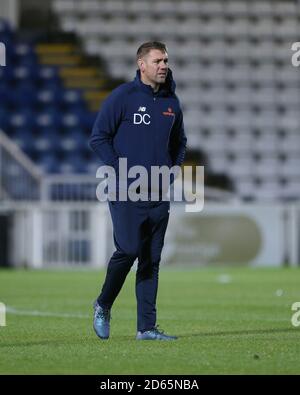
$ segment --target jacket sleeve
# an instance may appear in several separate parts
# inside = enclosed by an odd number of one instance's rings
[[[118,163],[119,157],[113,146],[113,139],[117,131],[122,119],[122,104],[120,101],[120,96],[114,91],[103,103],[101,108],[97,116],[95,123],[93,127],[91,136],[89,140],[89,144],[91,148],[97,155],[100,160],[106,165],[112,166],[116,171],[118,168]]]
[[[186,150],[186,146],[187,140],[184,129],[183,116],[181,108],[176,117],[171,133],[169,145],[169,151],[171,156],[172,162],[172,166],[176,165],[181,166],[184,160]]]

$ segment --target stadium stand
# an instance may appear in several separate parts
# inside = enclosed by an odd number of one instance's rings
[[[134,77],[136,68],[134,61],[136,49],[143,41],[158,40],[166,42],[183,109],[188,142],[185,165],[205,165],[205,190],[199,187],[199,195],[205,198],[204,211],[189,215],[182,212],[183,205],[174,203],[165,263],[252,265],[295,265],[299,263],[300,133],[299,106],[300,102],[299,69],[291,64],[293,42],[299,41],[300,2],[293,0],[43,0],[19,1],[13,16],[0,12],[1,16],[10,18],[12,25],[0,19],[0,41],[6,45],[6,67],[0,67],[0,265],[31,267],[50,267],[66,265],[104,266],[113,247],[107,206],[96,201],[95,192],[100,180],[94,176],[99,163],[87,143],[95,117],[103,99],[117,85]]]
[[[86,146],[96,112],[109,91],[121,81],[131,80],[135,72],[134,58],[136,49],[143,40],[157,39],[167,43],[183,109],[190,149],[206,154],[207,169],[210,173],[206,180],[210,184],[234,189],[242,199],[292,200],[300,197],[299,137],[300,121],[298,108],[300,103],[299,70],[291,65],[291,43],[297,40],[300,9],[298,2],[290,0],[247,1],[243,0],[184,1],[157,0],[150,2],[143,0],[83,0],[52,0],[51,6],[61,32],[25,39],[12,30],[4,20],[0,24],[0,39],[9,49],[7,56],[13,67],[0,68],[0,92],[2,99],[0,109],[0,127],[47,173],[94,173],[97,166],[96,158]]]
[[[300,121],[298,109],[300,104],[299,71],[291,65],[291,43],[300,39],[297,35],[300,18],[300,6],[296,1],[270,0],[256,1],[232,0],[195,1],[197,0],[181,1],[158,0],[150,2],[143,0],[94,1],[54,0],[52,4],[62,29],[67,32],[74,32],[80,36],[87,53],[104,56],[114,77],[131,79],[135,68],[133,61],[136,48],[142,40],[158,39],[167,43],[180,97],[185,111],[185,125],[193,143],[192,148],[206,151],[213,171],[225,173],[233,179],[239,196],[246,199],[297,199],[300,195],[300,168],[296,164],[300,151],[299,137]]]
[[[0,92],[1,96],[0,113],[0,128],[46,173],[80,174],[95,173],[97,167],[97,162],[87,145],[88,138],[97,112],[102,101],[114,86],[119,84],[120,80],[111,79],[99,62],[85,55],[75,37],[64,33],[46,34],[33,34],[29,37],[23,38],[20,32],[12,30],[7,22],[0,20],[0,41],[6,45],[7,51],[6,57],[7,67],[0,67]]]

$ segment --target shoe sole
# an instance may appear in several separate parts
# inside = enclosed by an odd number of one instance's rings
[[[109,339],[109,336],[105,337],[99,335],[96,330],[95,327],[93,327],[96,334],[98,338],[103,339],[101,340],[105,340]]]

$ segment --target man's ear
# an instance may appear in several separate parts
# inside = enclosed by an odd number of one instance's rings
[[[141,72],[144,72],[145,68],[145,64],[143,59],[139,58],[137,62],[138,64],[138,66]]]

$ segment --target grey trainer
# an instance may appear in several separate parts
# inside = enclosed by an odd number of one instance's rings
[[[111,319],[110,311],[109,309],[105,309],[100,306],[97,300],[94,303],[94,317],[93,326],[96,333],[99,338],[104,339],[108,339],[110,334],[110,317]]]
[[[162,331],[160,331],[159,332],[158,327],[154,327],[153,329],[143,332],[138,331],[137,333],[136,340],[175,340],[178,338],[175,336],[171,336],[166,334]]]

